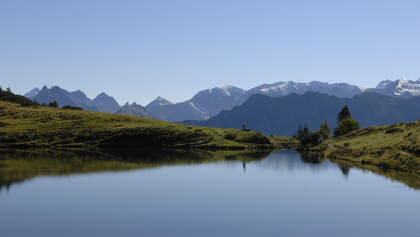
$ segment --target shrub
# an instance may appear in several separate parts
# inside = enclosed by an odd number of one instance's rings
[[[235,141],[240,142],[250,143],[259,144],[270,144],[270,140],[263,134],[259,132],[253,131],[250,131],[246,132],[240,132],[235,140]]]
[[[385,131],[385,134],[394,133],[398,132],[402,132],[404,131],[400,128],[394,128],[396,127],[392,128],[392,127],[388,129]]]
[[[234,140],[237,138],[236,134],[232,133],[227,133],[229,134],[224,135],[224,139],[233,141]]]
[[[58,106],[59,106],[57,101],[52,101],[54,102],[50,102],[48,105],[48,107],[51,107],[58,108]]]
[[[320,132],[313,132],[306,136],[300,141],[300,145],[303,146],[309,145],[314,146],[318,145],[322,143],[324,139]]]
[[[83,110],[83,108],[75,106],[67,105],[62,107],[64,108],[62,109],[80,110]]]

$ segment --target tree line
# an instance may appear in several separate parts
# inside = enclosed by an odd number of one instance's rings
[[[14,94],[11,90],[12,89],[8,88],[5,90],[3,90],[0,86],[0,100],[11,102],[19,104],[23,106],[39,106],[40,104],[35,101],[33,101],[23,96]]]
[[[293,137],[300,141],[301,146],[315,146],[320,144],[331,136],[331,130],[326,120],[320,124],[320,129],[316,131],[310,131],[306,123],[303,128],[299,124],[298,130]],[[350,111],[346,104],[342,109],[337,116],[337,126],[333,132],[334,138],[351,132],[360,129],[360,125],[359,122],[352,118]]]

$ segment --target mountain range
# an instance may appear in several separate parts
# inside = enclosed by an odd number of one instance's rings
[[[153,116],[155,118],[167,121],[181,121],[190,119],[193,120],[204,120],[218,114],[223,110],[228,110],[239,104],[246,91],[242,89],[233,86],[226,85],[222,86],[200,91],[190,99],[186,101],[178,103],[172,103],[167,100],[160,97],[148,104],[146,108]]]
[[[152,117],[152,115],[142,106],[135,103],[131,104],[127,103],[121,107],[114,98],[102,92],[92,100],[86,96],[86,94],[79,90],[77,91],[70,92],[57,86],[49,88],[45,86],[41,89],[36,88],[25,94],[26,97],[36,101],[42,104],[43,103],[47,104],[53,101],[57,101],[60,106],[68,105],[80,107],[86,110],[101,112],[123,114],[145,117]]]
[[[135,103],[129,104],[130,103],[126,103],[126,104],[120,107],[115,113],[119,114],[123,114],[136,116],[145,117],[151,118],[152,116],[144,107]]]
[[[102,93],[92,100],[87,97],[81,90],[70,92],[56,86],[49,88],[45,86],[41,89],[36,88],[24,95],[41,103],[48,103],[55,100],[62,106],[67,105],[77,106],[89,110],[112,113],[126,113],[134,115],[153,117],[161,120],[170,121],[199,120],[206,120],[219,114],[220,112],[231,109],[242,104],[255,94],[265,95],[271,97],[277,97],[289,95],[294,93],[300,95],[310,92],[316,92],[341,98],[352,98],[365,92],[375,92],[379,94],[400,98],[407,98],[420,95],[420,80],[414,81],[403,79],[399,79],[394,81],[387,80],[379,83],[377,87],[373,88],[365,88],[345,83],[328,83],[315,81],[304,83],[290,81],[286,82],[279,82],[271,84],[263,84],[249,90],[245,90],[234,86],[226,85],[200,91],[190,99],[183,102],[173,103],[161,97],[159,97],[144,107],[137,104],[128,104],[121,106],[116,102],[114,98],[104,93]]]
[[[205,121],[184,121],[184,124],[223,128],[232,128],[241,129],[244,123],[248,129],[260,131],[268,135],[273,134],[285,136],[290,136],[295,133],[299,125],[307,124],[310,129],[319,129],[320,123],[326,120],[331,127],[335,127],[337,115],[344,105],[348,105],[354,118],[359,121],[362,127],[382,125],[412,121],[420,119],[420,96],[412,97],[406,99],[382,95],[375,92],[367,92],[357,95],[352,98],[341,98],[315,92],[307,92],[301,96],[295,93],[286,96],[278,97],[271,97],[264,95],[256,94],[250,97],[246,102],[241,105],[236,107],[229,111],[224,111],[217,115]]]
[[[420,80],[414,81],[403,79],[399,79],[394,81],[384,81],[378,84],[377,88],[366,88],[345,83],[329,83],[314,81],[306,83],[302,83],[290,81],[286,82],[279,82],[271,84],[264,84],[248,90],[244,90],[240,88],[228,85],[200,91],[192,98],[183,102],[174,104],[167,100],[160,97],[145,107],[155,118],[168,121],[201,120],[206,120],[216,115],[225,110],[229,110],[236,106],[243,104],[247,99],[256,94],[260,94],[272,97],[276,97],[288,95],[294,93],[299,94],[303,94],[307,92],[316,92],[324,94],[331,95],[341,98],[351,98],[364,92],[374,92],[388,96],[404,98],[420,95]]]

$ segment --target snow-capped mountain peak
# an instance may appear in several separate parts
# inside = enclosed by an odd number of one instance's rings
[[[245,90],[242,89],[231,85],[225,84],[224,85],[216,87],[202,91],[201,91],[196,95],[200,95],[205,93],[210,94],[228,96],[228,97],[232,96],[236,98],[237,98],[244,93],[245,93]]]
[[[284,81],[280,81],[272,84],[264,84],[260,86],[254,88],[247,91],[246,95],[243,101],[247,99],[250,96],[257,93],[262,94],[273,97],[284,96],[293,93],[299,94],[303,94],[309,91],[322,93],[326,94],[333,95],[340,97],[350,98],[362,92],[362,89],[357,86],[352,85],[345,83],[329,83],[317,81],[305,82]]]
[[[396,81],[398,81],[398,85],[397,86],[394,94],[397,95],[401,95],[403,96],[408,94],[411,96],[416,96],[420,95],[420,82],[418,81],[412,81],[405,79],[400,79]]]
[[[227,96],[231,96],[230,90],[231,88],[232,90],[233,86],[227,84],[223,85],[217,88],[220,88]]]
[[[394,81],[387,80],[380,82],[376,88],[371,90],[385,95],[394,96],[405,98],[407,98],[413,96],[420,96],[420,79],[414,81],[403,78],[401,78]]]

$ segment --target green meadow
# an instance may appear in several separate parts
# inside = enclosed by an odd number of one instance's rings
[[[217,149],[233,150],[242,149],[252,150],[273,148],[269,138],[260,132],[252,131],[244,131],[232,129],[222,129],[193,126],[189,126],[147,118],[132,116],[49,107],[41,106],[22,106],[11,102],[0,101],[0,147],[7,148],[38,148],[95,149],[134,148],[138,149],[159,148]]]

